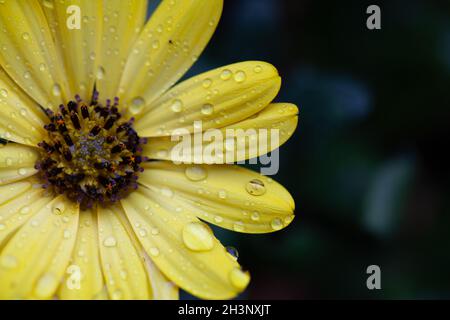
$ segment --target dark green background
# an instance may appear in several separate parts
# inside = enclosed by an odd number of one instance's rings
[[[286,299],[323,298],[450,298],[450,216],[448,155],[450,118],[450,1],[407,1],[225,0],[225,9],[217,31],[205,52],[191,71],[190,75],[231,63],[246,60],[264,60],[276,65],[283,79],[283,86],[276,101],[293,102],[300,107],[299,127],[291,140],[281,148],[280,172],[275,178],[288,189],[296,200],[296,219],[287,229],[268,235],[243,235],[221,230],[217,235],[224,243],[239,248],[240,262],[252,272],[252,282],[241,298]],[[369,4],[379,4],[382,14],[382,30],[369,31],[366,27],[366,9]],[[382,290],[369,291],[366,287],[366,267],[372,264],[380,265],[382,275]]]

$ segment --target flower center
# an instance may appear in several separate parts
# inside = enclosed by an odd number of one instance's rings
[[[70,101],[67,105],[60,105],[59,112],[55,113],[49,109],[45,110],[50,122],[44,126],[48,133],[48,138],[38,144],[41,149],[42,157],[36,164],[36,169],[40,170],[42,178],[45,180],[44,187],[53,189],[55,193],[64,194],[70,199],[79,203],[82,209],[90,208],[97,202],[107,205],[127,196],[130,191],[137,188],[138,173],[144,171],[140,165],[142,161],[147,160],[142,157],[142,144],[146,144],[146,139],[141,139],[132,127],[133,118],[128,121],[122,120],[118,108],[119,99],[115,97],[113,105],[109,99],[105,105],[101,105],[98,100],[99,94],[95,90],[90,103],[86,103],[77,94],[74,101]]]

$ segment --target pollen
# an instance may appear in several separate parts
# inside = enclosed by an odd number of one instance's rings
[[[44,181],[44,188],[50,189],[58,194],[64,194],[70,199],[80,204],[81,209],[87,209],[98,203],[105,205],[114,203],[123,198],[138,187],[137,181],[139,173],[143,171],[141,163],[148,160],[142,154],[142,145],[148,141],[139,137],[133,126],[134,119],[124,120],[119,110],[119,100],[116,96],[113,101],[108,99],[104,105],[99,103],[99,93],[94,91],[91,101],[86,103],[77,95],[65,105],[60,105],[57,113],[49,109],[45,110],[49,121],[44,127],[48,133],[48,137],[38,144],[40,148],[42,156],[35,166]]]

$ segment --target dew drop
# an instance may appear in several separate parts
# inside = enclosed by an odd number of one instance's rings
[[[16,268],[18,265],[18,261],[16,257],[11,255],[3,255],[0,260],[0,264],[3,268],[10,269]]]
[[[243,71],[237,71],[234,75],[234,80],[239,83],[241,83],[245,81],[247,76],[246,77],[246,73]]]
[[[197,166],[190,166],[185,169],[185,174],[188,179],[192,181],[199,181],[204,180],[207,176],[207,172],[203,167]]]
[[[101,66],[99,66],[97,70],[97,74],[96,75],[97,79],[103,79],[105,75],[105,69]]]
[[[52,94],[55,96],[60,96],[61,94],[61,88],[59,84],[54,84],[52,88]]]
[[[8,95],[8,91],[5,89],[0,89],[0,95],[6,98]]]
[[[275,218],[271,221],[271,225],[272,229],[277,230],[279,230],[283,228],[283,224],[281,219],[277,218]]]
[[[183,241],[187,248],[194,251],[207,251],[211,250],[214,246],[214,238],[211,230],[206,224],[199,222],[191,222],[184,226],[182,234]]]
[[[248,193],[255,196],[259,196],[263,195],[266,191],[265,185],[264,184],[261,180],[257,179],[252,179],[254,180],[249,181],[246,186],[246,189]]]
[[[245,228],[243,222],[239,221],[233,224],[233,230],[237,232],[244,232]]]
[[[213,114],[214,110],[214,108],[212,104],[204,104],[201,109],[201,113],[204,115],[209,115]]]
[[[20,168],[18,171],[19,175],[23,176],[27,174],[27,169],[23,168]]]
[[[218,197],[221,199],[225,199],[227,198],[227,194],[225,190],[219,190],[218,193]]]
[[[256,65],[258,66],[255,66],[254,71],[256,73],[261,73],[262,71],[262,67],[260,65]]]
[[[155,257],[159,256],[160,252],[158,248],[154,247],[151,247],[149,250],[149,254],[154,257]]]
[[[137,114],[140,112],[141,112],[145,105],[145,99],[141,97],[135,97],[132,101],[130,108],[131,113],[136,114]]]
[[[20,214],[25,215],[29,213],[30,213],[30,208],[29,206],[25,206],[21,208],[19,212]]]
[[[114,300],[121,300],[123,296],[122,290],[118,289],[116,290],[111,294],[111,298]]]
[[[174,113],[178,113],[182,111],[183,107],[183,104],[181,100],[177,99],[174,99],[176,100],[173,100],[170,107],[171,109]]]
[[[5,163],[7,167],[11,166],[13,164],[13,160],[12,159],[8,157],[8,158],[5,159]]]
[[[220,78],[225,81],[230,79],[232,75],[232,72],[230,70],[226,69],[221,72]]]
[[[22,34],[22,38],[25,40],[29,40],[30,36],[27,32],[26,32]]]
[[[117,241],[116,241],[115,237],[111,236],[108,236],[108,237],[104,239],[103,244],[106,247],[115,247],[117,245]]]
[[[161,189],[161,194],[166,197],[171,198],[172,198],[174,194],[172,190],[170,188],[166,187],[165,187]]]
[[[214,220],[216,223],[220,223],[223,222],[223,218],[220,216],[216,216],[215,215]]]
[[[238,250],[235,248],[231,246],[227,246],[226,249],[227,253],[236,261],[238,259],[239,255]]]
[[[255,221],[259,221],[260,220],[260,216],[259,212],[255,211],[251,214],[251,217],[250,215],[251,220]]]
[[[212,83],[212,80],[209,78],[207,78],[203,80],[202,84],[203,88],[207,89],[207,88],[211,87]]]
[[[39,279],[36,286],[34,291],[35,295],[39,298],[46,298],[50,297],[58,285],[58,280],[56,276],[55,278],[55,275],[51,273],[46,273]]]

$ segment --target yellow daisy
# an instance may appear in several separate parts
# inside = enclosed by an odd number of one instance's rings
[[[279,90],[281,79],[273,65],[256,61],[241,62],[216,69],[176,84],[197,59],[214,32],[222,11],[223,0],[164,0],[149,21],[145,21],[147,0],[53,0],[0,0],[0,137],[3,141],[0,148],[0,297],[6,299],[177,299],[179,287],[200,298],[221,299],[234,297],[246,288],[250,275],[241,269],[237,261],[214,236],[205,221],[223,228],[246,233],[267,233],[286,227],[293,220],[294,200],[281,185],[257,173],[235,165],[174,164],[169,156],[174,145],[169,136],[178,127],[194,133],[196,120],[202,120],[202,131],[214,128],[225,130],[231,128],[280,129],[281,135],[275,149],[290,137],[297,125],[297,108],[290,104],[272,102]],[[232,152],[243,151],[234,146]],[[77,13],[81,17],[77,28]]]

